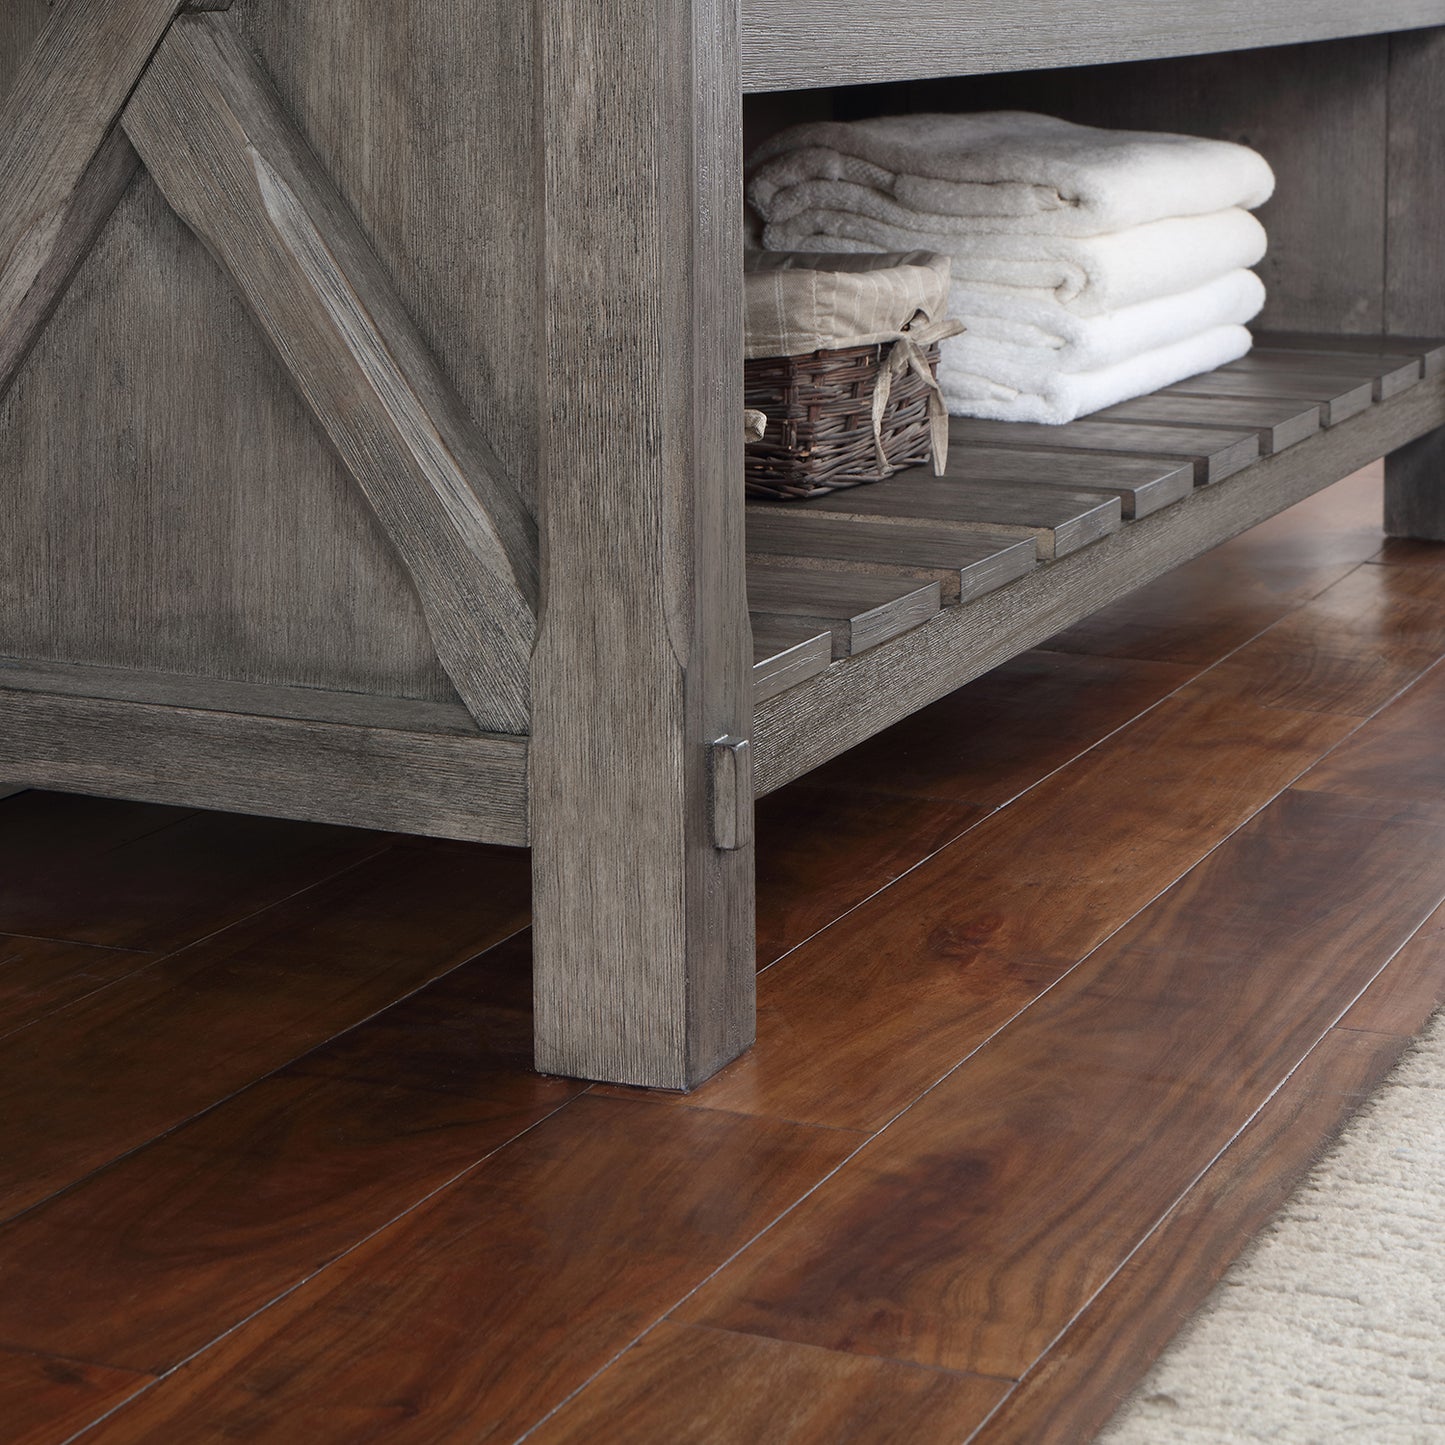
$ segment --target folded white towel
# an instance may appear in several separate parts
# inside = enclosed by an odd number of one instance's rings
[[[1161,219],[1263,204],[1273,192],[1274,175],[1263,158],[1243,145],[1175,134],[1101,129],[1025,112],[901,115],[854,122],[816,122],[788,128],[766,142],[752,157],[749,199],[767,221],[786,219],[782,213],[810,208],[851,209],[831,201],[788,200],[789,190],[817,182],[842,182],[877,195],[890,209],[954,218],[946,230],[989,231],[1027,226],[1030,232],[1059,235],[1095,235]],[[877,218],[902,225],[891,212]]]
[[[1062,423],[1224,365],[1248,353],[1251,335],[1243,326],[1217,326],[1185,340],[1152,350],[1106,368],[1079,372],[1056,371],[1042,376],[1031,373],[981,375],[953,364],[949,341],[944,343],[938,378],[951,414],[1011,421]]]
[[[1076,315],[1087,317],[1196,288],[1231,271],[1256,265],[1265,253],[1267,241],[1263,226],[1245,210],[1233,208],[1208,214],[1153,221],[1107,235],[1075,237],[1023,233],[970,236],[922,234],[850,212],[814,211],[765,229],[764,248],[783,251],[891,252],[922,248],[949,254],[955,284],[1026,288],[1069,307]]]
[[[1252,271],[1236,270],[1192,290],[1127,306],[1097,317],[1081,317],[1052,298],[1014,288],[955,285],[950,289],[948,314],[962,321],[968,330],[949,345],[954,366],[992,377],[1007,366],[1011,376],[1094,370],[1131,359],[1138,354],[1180,341],[1219,325],[1245,325],[1257,315],[1265,302],[1265,287]]]

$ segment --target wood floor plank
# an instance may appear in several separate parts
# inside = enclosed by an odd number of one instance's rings
[[[1031,570],[1037,561],[1034,539],[998,534],[957,532],[902,525],[875,525],[863,520],[821,517],[754,505],[748,509],[747,544],[749,555],[759,560],[771,559],[782,565],[825,571],[849,570],[867,574],[915,577],[939,581],[944,605],[952,605],[991,592]]]
[[[121,835],[109,849],[72,851],[62,838],[54,850],[30,833],[24,816],[0,815],[0,827],[12,838],[12,857],[0,874],[0,932],[164,953],[188,944],[378,852],[389,844],[389,836],[356,829],[212,812],[186,814],[169,808],[137,813],[126,805],[117,819]],[[156,814],[173,819],[159,829],[148,825]],[[124,837],[124,823],[136,823],[139,832]]]
[[[1363,987],[1445,896],[1445,828],[1382,818],[1362,822],[1337,800],[1291,793],[1278,800],[980,1051],[676,1312],[680,1320],[987,1375],[1017,1377],[1029,1369],[1324,1034]]]
[[[994,807],[1009,801],[1189,681],[1196,669],[1168,663],[1035,650],[1019,656],[806,775],[806,784],[847,793],[860,788],[919,799],[938,799]]]
[[[91,945],[0,935],[0,1038],[155,961],[157,955],[131,950],[106,949]]]
[[[717,1330],[663,1322],[531,1436],[528,1445],[589,1445],[608,1439],[688,1445],[867,1445],[890,1440],[922,1445],[959,1440],[1001,1400],[1008,1383]]]
[[[1324,792],[1392,808],[1402,814],[1445,819],[1445,750],[1439,743],[1445,732],[1445,663],[1438,663],[1428,673],[1299,781],[1300,789]]]
[[[1245,428],[1256,431],[1262,455],[1271,455],[1315,435],[1323,425],[1319,405],[1281,399],[1220,398],[1167,392],[1153,394],[1127,401],[1094,413],[1094,419],[1135,423],[1220,429],[1233,433]]]
[[[789,687],[824,670],[832,662],[832,635],[829,629],[819,629],[793,619],[757,616],[753,618],[754,662],[752,673],[753,699],[755,703],[767,700]]]
[[[0,1058],[0,1217],[8,1217],[177,1125],[526,925],[529,896],[526,857],[516,851],[461,844],[406,843],[13,1034]]]
[[[58,1445],[147,1384],[146,1377],[89,1364],[0,1349],[0,1419],[4,1419],[6,1445]]]
[[[145,1147],[0,1229],[0,1344],[158,1375],[177,1365],[555,1110],[583,1088],[579,1084],[544,1078],[514,1065],[509,1073],[494,1070],[492,1091],[446,1092],[285,1073],[263,1081],[158,1142]]]
[[[1200,375],[1161,390],[1163,396],[1206,396],[1228,398],[1263,398],[1271,400],[1292,399],[1316,402],[1320,405],[1322,424],[1328,428],[1367,410],[1374,400],[1373,383],[1313,375],[1303,371],[1290,372],[1272,371],[1267,375],[1245,375],[1217,371]]]
[[[1386,538],[1378,558],[1382,562],[1394,565],[1405,565],[1445,567],[1445,544],[1405,538]]]
[[[804,945],[759,978],[758,1041],[752,1050],[688,1097],[688,1105],[869,1130],[882,1126],[1279,792],[1355,725],[1351,720],[1265,709],[1186,688],[1040,785],[1013,806],[994,814],[889,889],[887,909],[859,911]]]
[[[1024,482],[922,477],[908,472],[879,485],[834,493],[803,505],[811,516],[863,517],[876,522],[912,525],[921,522],[968,531],[1033,537],[1041,558],[1061,557],[1120,528],[1123,510],[1118,498],[1056,486],[1034,486]]]
[[[860,1141],[854,1134],[588,1096],[578,1099],[481,1167],[260,1315],[101,1424],[89,1438],[101,1442],[199,1439],[304,1440],[309,1444],[513,1440],[564,1400],[772,1219],[830,1172]]]
[[[1313,1164],[1322,1145],[1339,1132],[1364,1097],[1378,1087],[1398,1059],[1403,1040],[1332,1030],[1123,1268],[1111,1279],[976,1436],[970,1445],[1070,1445],[1093,1437],[1137,1384],[1186,1318],[1202,1305],[1221,1276],[1285,1202]]]
[[[1257,432],[1243,427],[1238,434],[1188,426],[1163,427],[1146,424],[1085,419],[1057,425],[954,418],[949,425],[952,446],[989,446],[1067,452],[1083,452],[1152,459],[1178,458],[1187,460],[1194,466],[1196,484],[1203,485],[1225,478],[1255,462],[1261,454]]]
[[[842,789],[818,788],[802,780],[759,801],[757,817],[757,962],[762,969],[965,832],[984,812],[980,807],[943,800],[902,797],[861,787]]]
[[[1445,652],[1445,572],[1366,563],[1278,622],[1202,675],[1202,685],[1225,688],[1262,705],[1369,717],[1430,668]]]
[[[921,624],[938,611],[941,604],[940,583],[904,577],[866,576],[844,572],[809,571],[754,561],[748,567],[749,611],[768,625],[780,620],[831,632],[833,657],[840,658],[864,651]]]
[[[1435,1014],[1445,1005],[1445,909],[1440,909],[1428,920],[1340,1020],[1340,1028],[1388,1034],[1409,1040],[1422,1033]]]

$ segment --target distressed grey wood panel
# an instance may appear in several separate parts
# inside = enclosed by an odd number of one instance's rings
[[[483,728],[523,734],[528,724],[531,648],[539,589],[536,526],[519,493],[411,322],[358,225],[293,126],[251,52],[224,15],[189,15],[174,22],[126,106],[122,124],[164,197],[206,242],[266,333],[407,570],[422,603],[439,657],[462,698]]]
[[[734,0],[553,0],[537,7],[540,60],[535,76],[545,171],[544,324],[530,327],[544,380],[545,454],[540,516],[548,574],[533,671],[534,967],[539,1068],[637,1084],[689,1088],[745,1048],[754,1035],[753,849],[735,826],[746,799],[727,798],[729,827],[714,826],[711,762],[718,739],[746,740],[751,730],[751,666],[743,536],[741,99]],[[746,769],[729,774],[746,788]]]
[[[185,709],[95,698],[54,696],[0,687],[0,774],[28,786],[523,846],[527,841],[527,744],[523,739],[422,733]]]
[[[314,689],[227,682],[177,674],[162,674],[62,663],[27,662],[0,658],[0,688],[178,707],[184,709],[343,724],[371,728],[478,736],[480,731],[470,713],[461,705]]]
[[[752,691],[755,704],[766,700],[800,681],[825,669],[832,661],[832,634],[830,629],[817,629],[797,620],[779,617],[754,617],[752,623],[754,646],[754,663],[752,671]]]
[[[1315,354],[1288,350],[1274,351],[1257,349],[1249,355],[1219,369],[1222,373],[1267,376],[1282,372],[1340,378],[1352,377],[1371,382],[1373,400],[1385,400],[1418,383],[1423,373],[1422,358],[1397,355],[1384,355],[1378,358]]]
[[[1188,493],[1193,484],[1192,468],[1165,460],[1152,461],[1135,457],[1109,457],[1086,453],[1068,454],[1050,450],[1027,450],[985,446],[967,446],[951,450],[946,475],[951,479],[1066,487],[1074,492],[1091,491],[1120,497],[1125,518],[1148,514]]]
[[[1270,455],[1318,433],[1323,422],[1318,404],[1305,404],[1283,399],[1270,400],[1192,396],[1158,393],[1130,400],[1094,414],[1094,419],[1167,426],[1183,425],[1234,432],[1247,428],[1256,431],[1262,455]]]
[[[1364,356],[1396,355],[1402,353],[1419,356],[1422,362],[1422,374],[1428,378],[1445,370],[1445,346],[1436,338],[1411,335],[1357,335],[1256,330],[1254,334],[1256,347],[1276,351],[1294,350],[1317,354]]]
[[[1304,372],[1273,371],[1268,374],[1244,374],[1216,371],[1197,376],[1160,391],[1159,396],[1205,396],[1248,399],[1252,398],[1305,400],[1319,403],[1322,425],[1329,427],[1366,410],[1374,400],[1373,383],[1311,375]]]
[[[766,622],[788,621],[831,632],[833,658],[849,656],[880,644],[929,619],[941,606],[940,583],[913,578],[864,575],[842,571],[825,572],[760,562],[748,566],[748,596],[750,613]]]
[[[790,509],[753,504],[747,511],[747,544],[750,559],[827,572],[852,571],[864,574],[920,578],[939,581],[944,605],[952,605],[995,589],[1031,569],[1037,560],[1034,539],[999,534],[958,532],[895,524],[873,524],[863,520],[801,515]]]
[[[902,474],[880,484],[836,493],[800,505],[816,516],[863,517],[883,523],[926,523],[969,531],[1033,537],[1042,558],[1060,557],[1118,529],[1123,520],[1119,498],[1086,491],[1009,481],[981,481]]]
[[[455,702],[408,579],[229,286],[201,246],[141,175],[96,244],[0,409],[0,468],[11,502],[10,525],[0,530],[0,646],[33,657]],[[361,224],[420,330],[511,473],[529,485],[536,472],[537,369],[524,361],[536,336],[539,298],[531,8],[490,0],[447,0],[399,9],[386,0],[319,8],[299,0],[251,0],[230,12],[258,46],[288,109]]]
[[[950,423],[951,443],[958,446],[984,445],[1016,447],[1020,449],[1094,453],[1123,457],[1142,457],[1151,459],[1182,458],[1193,464],[1195,483],[1201,486],[1219,480],[1253,463],[1261,453],[1257,436],[1249,432],[1233,434],[1183,426],[1165,428],[1129,423],[1082,419],[1058,426],[955,418]]]
[[[983,0],[903,0],[888,6],[869,0],[743,0],[743,73],[745,89],[760,91],[1082,65],[1273,46],[1445,24],[1445,6],[1438,0],[1310,0],[1306,3],[1259,5],[1250,0],[1119,0],[1106,4],[1062,4],[1060,0],[1017,0],[1005,5]]]
[[[1442,238],[1445,234],[1445,192],[1440,181],[1445,172],[1445,31],[1392,36],[1390,46],[1387,226],[1388,236],[1384,331],[1408,334],[1424,329],[1445,333],[1445,266],[1442,262]],[[1445,433],[1435,433],[1386,458],[1385,527],[1389,534],[1445,542]],[[1445,357],[1429,352],[1425,365],[1445,365]]]
[[[1176,507],[1140,521],[964,607],[943,610],[934,619],[886,645],[846,661],[758,707],[753,734],[758,793],[771,791],[1168,570],[1328,485],[1373,460],[1445,424],[1445,378],[1433,378],[1359,416],[1297,444],[1212,487],[1200,488]]]

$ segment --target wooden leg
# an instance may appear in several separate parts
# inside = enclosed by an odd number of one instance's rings
[[[1389,536],[1445,542],[1445,427],[1429,433],[1386,457],[1384,529]]]
[[[746,772],[728,750],[718,777],[736,779],[745,797],[714,827],[713,742],[725,736],[746,740],[752,724],[742,522],[741,130],[736,7],[727,0],[539,0],[545,205],[545,380],[539,497],[545,580],[533,670],[534,717],[530,769],[534,850],[537,1066],[543,1070],[650,1086],[690,1088],[740,1052],[753,1038],[753,882]]]

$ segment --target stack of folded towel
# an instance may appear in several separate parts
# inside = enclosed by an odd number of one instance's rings
[[[954,414],[1026,421],[1063,422],[1236,360],[1250,348],[1247,324],[1263,306],[1264,288],[1250,269],[1266,252],[1265,230],[1248,211],[1269,199],[1275,180],[1265,159],[1244,146],[1180,135],[1104,130],[1019,111],[964,115],[915,115],[793,126],[765,144],[752,159],[748,199],[763,223],[762,244],[767,250],[887,252],[927,248],[953,257],[949,314],[965,323],[966,333],[944,344],[939,380]]]

